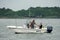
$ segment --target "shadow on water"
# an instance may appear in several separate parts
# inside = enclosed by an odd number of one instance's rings
[[[17,34],[44,34],[42,33],[14,33]]]

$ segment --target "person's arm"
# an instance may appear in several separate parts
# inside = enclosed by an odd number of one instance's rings
[[[35,23],[35,25],[37,25],[38,27],[41,26]]]

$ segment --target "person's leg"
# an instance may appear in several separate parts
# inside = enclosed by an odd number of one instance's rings
[[[31,28],[34,29],[34,25],[32,25]]]

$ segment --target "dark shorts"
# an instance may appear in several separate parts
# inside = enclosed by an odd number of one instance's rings
[[[34,25],[32,25],[31,28],[34,29]]]

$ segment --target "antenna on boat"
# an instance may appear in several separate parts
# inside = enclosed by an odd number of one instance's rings
[[[28,10],[29,12],[29,18],[30,16],[30,9]]]
[[[30,19],[30,7],[28,10],[28,18],[26,22],[26,24],[28,24]]]

